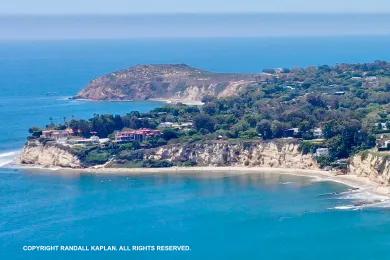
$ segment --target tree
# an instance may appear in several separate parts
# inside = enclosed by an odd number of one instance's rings
[[[272,138],[271,122],[269,120],[263,119],[258,123],[256,127],[256,131],[260,134],[261,134],[264,139],[268,139]]]
[[[123,123],[122,119],[120,115],[115,115],[114,118],[114,126],[115,130],[121,130],[123,127]]]
[[[345,158],[349,156],[350,148],[351,147],[348,147],[345,141],[346,140],[343,140],[342,136],[338,135],[329,139],[327,142],[329,150],[329,157],[333,160],[335,160],[341,158]]]
[[[168,129],[164,129],[162,132],[162,138],[166,140],[167,141],[172,140],[170,139],[178,138],[179,134],[177,130],[169,128]]]
[[[42,134],[42,129],[38,127],[32,127],[29,129],[29,133],[32,134],[33,137],[40,137]]]
[[[319,95],[314,94],[310,94],[306,96],[307,103],[308,101],[312,106],[319,107],[326,107],[326,103],[323,101],[321,96]]]
[[[74,132],[75,133],[80,133],[81,136],[85,137],[89,137],[90,135],[91,127],[89,122],[85,120],[77,120],[73,119],[69,122],[69,126]]]
[[[206,130],[210,132],[213,132],[215,128],[215,123],[213,118],[207,115],[203,114],[200,114],[194,117],[194,119],[193,124],[196,130],[197,129],[199,131],[202,129]]]
[[[212,103],[207,103],[202,107],[204,108],[202,108],[204,112],[210,115],[212,115],[216,113],[217,111],[217,109],[216,104]]]
[[[256,130],[254,129],[251,129],[247,130],[239,134],[239,137],[245,139],[252,139],[258,137],[258,134]]]
[[[283,137],[284,130],[287,128],[285,124],[284,124],[279,121],[276,120],[272,121],[271,125],[272,137],[276,138],[280,138]]]

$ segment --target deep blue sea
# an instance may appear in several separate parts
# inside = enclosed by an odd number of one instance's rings
[[[342,209],[354,202],[350,196],[332,194],[347,191],[349,187],[329,182],[315,182],[308,178],[282,175],[199,174],[176,175],[154,174],[134,176],[93,175],[10,169],[0,168],[0,259],[240,259],[389,259],[388,252],[390,244],[390,211],[384,208]],[[68,100],[91,80],[105,73],[143,63],[184,63],[200,68],[221,72],[258,72],[265,68],[363,62],[378,60],[390,60],[390,36],[385,36],[355,37],[311,37],[159,39],[153,38],[125,40],[0,41],[0,166],[10,161],[21,148],[31,126],[43,126],[51,120],[58,122],[72,118],[89,118],[95,113],[126,113],[134,110],[147,111],[163,104],[156,102],[94,102]],[[177,253],[156,251],[142,252],[24,252],[23,245],[189,245],[190,251]]]

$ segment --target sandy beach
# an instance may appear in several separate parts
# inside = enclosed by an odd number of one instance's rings
[[[153,99],[148,99],[154,101],[169,103],[167,104],[176,103],[181,103],[187,105],[194,105],[199,106],[205,104],[201,101],[193,100],[173,99],[167,99],[155,98],[151,98]]]

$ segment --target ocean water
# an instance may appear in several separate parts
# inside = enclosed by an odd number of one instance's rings
[[[57,41],[0,41],[0,167],[0,219],[0,259],[113,259],[255,259],[386,259],[390,240],[390,212],[386,207],[362,208],[352,206],[360,198],[343,185],[327,182],[314,182],[307,178],[282,175],[239,175],[235,173],[171,175],[152,174],[140,176],[124,176],[76,174],[46,171],[10,169],[5,165],[14,158],[25,142],[28,128],[32,126],[43,126],[51,120],[58,122],[72,118],[87,118],[96,113],[116,113],[121,114],[135,110],[147,111],[163,104],[156,102],[97,102],[68,100],[91,80],[104,73],[143,63],[186,63],[193,66],[220,72],[257,72],[269,67],[288,67],[373,61],[378,59],[390,60],[388,49],[390,37],[386,36],[354,37],[312,37],[160,39]],[[52,252],[40,253],[22,251],[22,245],[188,245],[192,250],[180,253],[164,252]]]

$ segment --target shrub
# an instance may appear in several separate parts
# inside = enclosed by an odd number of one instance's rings
[[[102,164],[108,161],[111,155],[106,151],[93,150],[86,155],[85,162],[88,164],[96,165],[97,164]]]

